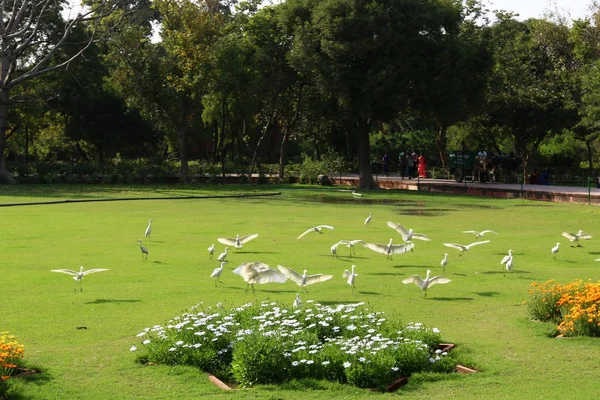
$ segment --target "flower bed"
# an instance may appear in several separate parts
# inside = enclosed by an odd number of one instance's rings
[[[8,332],[1,332],[0,335],[0,398],[6,395],[7,393],[9,383],[8,380],[17,368],[20,361],[23,356],[23,345],[16,341],[14,336],[8,334]]]
[[[579,280],[563,285],[550,280],[542,284],[532,283],[533,289],[528,290],[532,298],[527,302],[529,315],[536,320],[553,322],[557,324],[557,332],[563,336],[585,336],[600,337],[600,312],[598,308],[600,301],[600,283],[586,282]]]
[[[364,303],[340,305],[331,307],[308,301],[304,308],[289,310],[277,303],[248,304],[229,310],[219,307],[200,311],[196,309],[173,318],[165,324],[144,329],[138,336],[143,339],[139,362],[177,365],[193,365],[226,381],[233,381],[246,387],[256,384],[277,383],[292,379],[309,378],[326,379],[365,388],[385,387],[398,378],[422,371],[452,372],[457,364],[447,352],[435,349],[442,342],[439,330],[426,327],[419,323],[398,324],[385,320],[383,313],[370,311]],[[131,351],[137,351],[137,346],[132,346]]]

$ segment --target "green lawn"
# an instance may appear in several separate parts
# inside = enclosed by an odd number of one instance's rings
[[[580,229],[597,236],[598,209],[591,206],[384,191],[357,197],[341,191],[268,186],[196,187],[90,186],[0,187],[0,203],[25,202],[75,198],[180,196],[282,191],[282,196],[241,199],[156,200],[0,207],[0,292],[4,302],[0,316],[0,331],[8,330],[24,344],[27,365],[44,371],[26,379],[14,379],[15,399],[177,399],[218,398],[375,398],[399,396],[416,399],[597,398],[599,377],[600,338],[552,339],[552,326],[529,321],[524,303],[530,283],[553,279],[564,284],[578,278],[600,281],[600,245],[595,238],[575,249],[559,234]],[[137,334],[147,327],[159,324],[198,303],[234,305],[268,299],[292,303],[298,288],[291,282],[258,286],[255,294],[245,291],[245,283],[230,271],[244,261],[262,261],[274,267],[279,264],[310,273],[332,273],[335,279],[312,286],[301,298],[325,302],[368,302],[374,310],[385,311],[388,318],[424,323],[440,329],[445,339],[455,344],[461,357],[483,372],[470,375],[415,375],[407,386],[393,394],[382,394],[324,382],[293,382],[280,386],[262,386],[234,393],[217,390],[200,371],[187,367],[145,366],[134,363],[136,354],[129,351],[132,344],[142,348]],[[390,219],[434,239],[430,242],[416,242],[415,251],[386,260],[385,256],[360,247],[351,259],[346,248],[339,247],[339,260],[329,255],[329,247],[340,239],[361,239],[376,243],[401,242],[400,236],[384,224]],[[220,253],[224,247],[215,238],[257,233],[260,237],[231,253],[221,286],[216,289],[209,276],[218,263],[207,258],[206,248],[214,243]],[[424,276],[427,268],[440,275],[443,253],[450,253],[446,274],[453,282],[432,287],[425,299],[415,285],[403,285],[400,281],[413,274]],[[459,258],[457,251],[442,246],[442,242],[472,243],[476,238],[460,231],[492,229],[500,233],[488,237],[491,243],[475,247]],[[78,269],[81,264],[86,268],[110,268],[105,272],[85,277],[82,293],[74,293],[72,278],[49,270],[63,268]],[[144,263],[136,240],[142,238],[149,218],[154,218],[152,240],[144,242],[151,254]],[[340,274],[354,263],[357,267],[357,291],[354,296]],[[505,276],[498,263],[509,248],[515,251],[515,270]],[[333,224],[335,231],[295,238],[306,229],[317,224]],[[549,250],[559,240],[563,245],[555,262]],[[374,213],[370,228],[362,224],[370,212]]]

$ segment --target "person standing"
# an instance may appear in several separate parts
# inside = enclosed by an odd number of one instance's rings
[[[426,167],[426,159],[423,154],[421,152],[418,158],[418,174],[420,178],[427,178]]]
[[[411,151],[407,151],[407,157],[406,155],[407,163],[406,173],[409,179],[413,179],[412,178],[414,174],[414,168],[415,162],[413,154],[415,154]]]
[[[399,172],[401,176],[402,180],[406,174],[407,162],[406,152],[400,152],[398,164],[399,166]]]
[[[386,151],[382,159],[383,168],[383,172],[385,176],[389,176],[390,168],[390,162],[389,157],[387,152]]]

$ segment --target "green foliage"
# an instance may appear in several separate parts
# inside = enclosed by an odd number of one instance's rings
[[[317,183],[317,178],[319,174],[322,174],[327,172],[324,165],[322,161],[313,160],[312,158],[305,154],[301,157],[303,158],[302,162],[299,166],[299,177],[300,183],[315,184]]]

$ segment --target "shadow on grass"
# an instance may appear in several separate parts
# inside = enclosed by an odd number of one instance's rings
[[[342,304],[353,304],[358,302],[358,299],[353,299],[351,300],[346,300],[326,301],[318,301],[319,304],[327,306],[334,306]]]
[[[296,293],[299,291],[297,290],[272,290],[264,289],[266,290],[260,289],[256,289],[256,291],[264,292],[269,293]],[[301,291],[303,292],[301,293],[311,293],[309,292]]]
[[[326,381],[322,381],[313,379],[301,379],[299,380],[294,380],[275,385],[272,388],[274,390],[285,390],[298,391],[303,392],[307,390],[329,390],[331,385],[331,384]],[[262,389],[272,389],[269,387],[265,387]]]
[[[364,275],[384,276],[402,276],[405,274],[399,273],[384,272],[380,273],[368,273]]]
[[[96,304],[115,303],[134,303],[142,301],[140,300],[127,300],[109,299],[97,299],[94,301],[90,301],[83,304]]]
[[[40,372],[38,373],[16,376],[10,380],[21,380],[25,381],[27,385],[38,385],[40,386],[45,384],[53,379],[50,375],[44,372]],[[10,400],[24,400],[31,399],[31,397],[26,397],[21,395],[17,392],[10,393]]]
[[[380,295],[382,294],[378,292],[366,291],[359,291],[358,293],[362,294],[373,295]]]
[[[488,291],[490,292],[475,292],[473,293],[479,296],[488,297],[492,297],[500,294],[500,292]]]
[[[510,271],[506,270],[498,271],[484,271],[480,273],[483,274],[505,274],[503,275],[512,274],[518,274],[516,273],[524,274],[528,274],[532,273],[530,271],[520,270],[514,270],[514,269]]]
[[[425,297],[426,300],[443,301],[471,301],[475,299],[471,297],[470,297]]]
[[[466,277],[468,275],[459,273],[453,273],[453,275],[458,276],[462,276]]]

